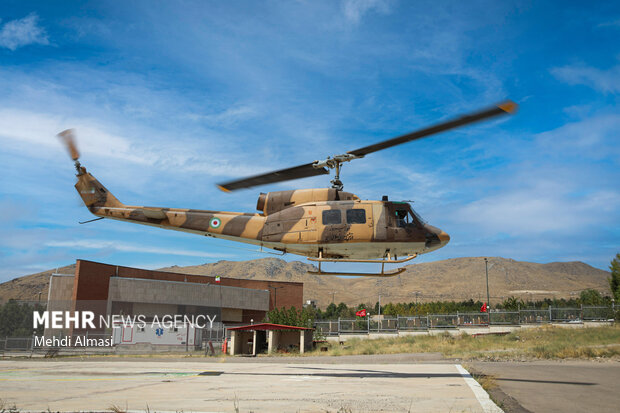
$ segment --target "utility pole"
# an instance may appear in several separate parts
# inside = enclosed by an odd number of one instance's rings
[[[332,303],[335,304],[335,295],[336,291],[332,291]]]
[[[378,298],[379,298],[378,304],[379,302],[378,310],[378,314],[380,317],[381,313],[381,295],[380,293]]]
[[[486,281],[487,299],[487,307],[490,306],[489,284],[488,281],[488,258],[485,257],[484,259],[485,263]]]
[[[487,309],[488,326],[490,326],[490,297],[489,293],[488,274],[488,258],[486,257],[484,258],[485,262],[486,281],[487,295],[487,306],[486,311]]]

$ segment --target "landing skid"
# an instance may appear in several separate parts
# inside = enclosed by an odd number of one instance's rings
[[[390,272],[384,272],[384,264],[395,264],[407,262],[417,257],[417,254],[410,255],[403,259],[390,259],[389,254],[387,259],[379,260],[367,260],[345,259],[340,259],[322,258],[322,253],[320,252],[318,258],[308,257],[308,261],[318,262],[318,271],[308,271],[309,274],[320,275],[333,275],[356,276],[387,277],[396,276],[407,270],[404,266]],[[322,262],[358,263],[372,263],[381,264],[381,273],[363,273],[341,272],[330,272],[322,271],[321,266]]]

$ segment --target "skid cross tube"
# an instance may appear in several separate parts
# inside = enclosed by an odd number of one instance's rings
[[[318,258],[308,257],[308,261],[318,262],[318,271],[308,271],[309,274],[322,275],[335,275],[358,276],[372,276],[387,277],[394,276],[406,271],[405,267],[398,268],[391,272],[385,272],[384,267],[385,264],[403,263],[411,260],[417,257],[417,253],[402,259],[391,259],[388,252],[388,259],[378,260],[369,260],[345,259],[323,258],[320,250]],[[322,262],[372,263],[381,263],[381,273],[360,273],[338,272],[328,272],[322,271],[321,266]]]

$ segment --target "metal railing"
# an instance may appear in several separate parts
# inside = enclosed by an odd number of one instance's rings
[[[423,330],[427,330],[429,324],[428,317],[424,316],[398,316],[398,330],[408,331]]]
[[[584,321],[612,321],[617,307],[591,306],[583,306],[579,308],[567,308],[549,307],[545,309],[519,309],[515,311],[492,311],[488,313],[469,312],[452,314],[428,314],[424,316],[395,316],[369,317],[353,319],[321,320],[314,323],[316,333],[321,336],[333,336],[341,334],[394,333],[401,331],[426,331],[430,329],[448,329],[485,326],[518,325],[552,323],[580,323]]]
[[[493,311],[489,313],[480,313],[470,312],[451,314],[433,314],[410,316],[395,316],[370,317],[353,319],[321,320],[314,323],[316,336],[336,336],[342,334],[395,333],[402,331],[427,331],[433,329],[448,329],[491,326],[496,325],[520,325],[554,323],[580,323],[586,321],[613,321],[618,307],[590,306],[583,306],[579,308],[565,308],[551,307],[544,309],[520,309],[516,311]],[[45,350],[50,346],[38,344],[32,335],[31,337],[8,337],[0,338],[0,354],[14,352]],[[211,329],[205,329],[196,344],[197,348],[204,348],[208,341],[219,345],[227,336],[228,332],[225,326],[219,323]],[[79,336],[75,335],[71,339],[73,349],[79,348],[83,349],[88,348],[92,339],[103,339],[111,337],[109,333],[87,333]],[[78,336],[84,344],[75,346]],[[60,340],[64,336],[57,336]]]

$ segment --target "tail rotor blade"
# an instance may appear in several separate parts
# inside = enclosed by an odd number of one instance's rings
[[[68,129],[61,132],[57,135],[63,142],[67,148],[72,160],[76,161],[79,159],[80,155],[75,142],[75,133],[74,129]]]

